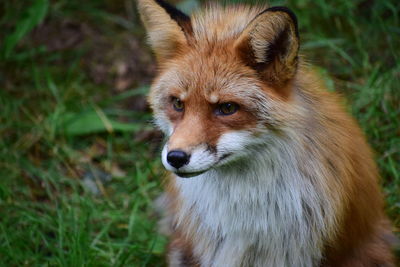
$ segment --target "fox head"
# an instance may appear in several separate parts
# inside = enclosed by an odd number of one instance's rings
[[[156,55],[159,67],[159,73],[152,85],[149,101],[154,111],[156,123],[168,137],[162,152],[162,162],[167,169],[182,177],[190,177],[231,164],[242,158],[250,158],[257,147],[266,144],[272,137],[281,135],[290,123],[294,83],[297,71],[299,42],[296,17],[290,10],[284,7],[251,7],[239,6],[227,8],[213,6],[190,17],[168,4],[160,0],[138,0],[138,7],[143,22],[148,32],[149,41]]]

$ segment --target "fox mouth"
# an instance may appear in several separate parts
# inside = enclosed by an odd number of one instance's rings
[[[199,171],[191,172],[178,172],[180,171],[173,172],[178,176],[184,178],[189,178],[197,176],[202,174],[213,168],[215,166],[220,163],[223,163],[228,157],[232,155],[231,153],[226,153],[228,154],[224,154],[211,168]]]
[[[183,178],[189,178],[197,176],[206,172],[207,170],[208,172],[208,169],[206,170],[194,172],[175,172],[176,175]]]

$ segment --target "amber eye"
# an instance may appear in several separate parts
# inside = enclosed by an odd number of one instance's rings
[[[175,97],[172,97],[172,101],[174,109],[179,112],[182,112],[184,109],[184,103],[179,99]]]
[[[225,103],[219,104],[218,109],[218,114],[221,115],[231,115],[235,113],[239,108],[239,107],[236,103],[229,102]]]

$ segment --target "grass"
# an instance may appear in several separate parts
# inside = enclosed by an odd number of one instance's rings
[[[165,238],[157,234],[152,202],[160,192],[163,173],[158,154],[159,136],[151,130],[149,110],[139,107],[153,73],[153,62],[143,41],[144,32],[139,24],[133,0],[108,1],[46,0],[16,1],[8,0],[0,3],[0,24],[3,30],[0,36],[0,108],[0,256],[0,266],[164,266]],[[298,16],[302,38],[302,52],[325,78],[329,89],[338,91],[347,96],[349,109],[360,123],[376,153],[387,203],[387,211],[396,226],[400,226],[400,111],[400,48],[399,8],[396,0],[366,1],[289,0],[271,2],[292,7]],[[186,1],[185,6],[195,6],[192,1]]]

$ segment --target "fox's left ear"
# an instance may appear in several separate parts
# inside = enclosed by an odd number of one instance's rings
[[[245,29],[235,44],[236,51],[245,63],[258,71],[264,81],[272,86],[278,88],[282,87],[293,78],[296,72],[298,60],[299,40],[297,22],[296,17],[292,11],[285,7],[273,7],[267,9],[258,15]]]
[[[164,1],[160,0],[137,0],[139,13],[146,29],[148,33],[150,45],[151,45],[159,61],[161,61],[173,57],[177,52],[180,49],[187,45],[188,39],[192,32],[192,27],[190,17]]]

